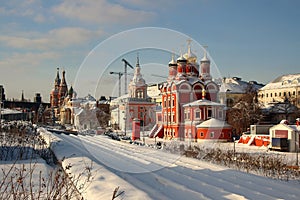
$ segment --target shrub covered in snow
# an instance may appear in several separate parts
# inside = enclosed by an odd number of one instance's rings
[[[180,154],[185,156],[203,160],[213,163],[237,169],[249,173],[253,173],[273,178],[284,180],[295,179],[300,180],[300,172],[298,168],[289,166],[284,158],[284,155],[275,154],[258,153],[234,152],[234,150],[228,149],[223,149],[219,148],[211,143],[202,143],[204,144],[195,143],[191,144],[186,142],[173,141],[171,142],[167,142],[163,144],[163,149],[172,153]]]
[[[71,199],[77,197],[74,199],[80,199],[81,197],[74,183],[79,178],[75,176],[70,177],[69,174],[56,164],[57,161],[54,155],[40,135],[36,132],[36,127],[30,123],[19,121],[14,121],[10,122],[1,123],[0,140],[0,164],[1,168],[0,175],[0,199]],[[86,173],[88,173],[88,168],[82,170]],[[83,184],[81,187],[85,187]]]

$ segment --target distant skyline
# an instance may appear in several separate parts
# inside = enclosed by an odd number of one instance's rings
[[[76,75],[85,60],[97,46],[115,34],[136,28],[155,27],[168,29],[179,32],[193,39],[192,48],[198,43],[202,45],[208,45],[208,52],[223,77],[237,76],[247,81],[253,80],[265,84],[284,74],[300,73],[300,67],[298,61],[300,49],[300,14],[299,10],[300,1],[294,0],[253,0],[249,1],[229,0],[194,0],[180,1],[164,0],[158,1],[136,0],[116,0],[112,1],[104,0],[95,1],[91,0],[82,1],[78,0],[55,0],[51,1],[33,0],[23,1],[17,0],[1,1],[0,10],[0,84],[5,87],[6,98],[12,98],[19,99],[23,90],[26,99],[33,99],[35,93],[41,93],[43,101],[49,101],[49,95],[54,83],[57,67],[66,70],[66,78],[69,87],[76,84]],[[112,60],[110,65],[102,76],[108,78],[98,84],[108,86],[96,92],[90,88],[79,93],[84,96],[90,93],[98,99],[102,95],[108,96],[117,95],[117,77],[108,74],[109,71],[123,71],[122,57],[128,59],[133,66],[136,61],[136,53],[140,51],[140,61],[147,82],[163,81],[158,77],[149,77],[149,73],[166,76],[168,63],[171,58],[171,53],[147,50],[136,50],[123,55],[114,55],[117,60]],[[186,51],[186,40],[180,39],[170,50],[178,54],[182,51]],[[200,61],[202,53],[195,48],[194,52]],[[168,37],[164,36],[160,39],[163,41]],[[119,48],[117,43],[113,48]],[[99,62],[99,68],[103,67]],[[154,70],[153,65],[157,65]],[[150,65],[150,70],[146,68]]]

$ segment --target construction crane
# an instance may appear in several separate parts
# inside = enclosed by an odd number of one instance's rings
[[[124,71],[125,79],[124,77],[125,81],[125,84],[124,82],[125,86],[124,89],[124,93],[127,94],[127,66],[128,66],[133,69],[135,68],[127,61],[128,60],[122,59],[122,62],[124,62]]]
[[[121,78],[124,73],[122,72],[110,72],[110,74],[114,74],[118,75],[119,81],[119,98],[121,95]]]

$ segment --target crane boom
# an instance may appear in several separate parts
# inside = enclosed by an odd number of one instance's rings
[[[133,69],[135,68],[128,62],[128,61],[123,58],[122,61],[123,63],[124,61],[124,68],[125,80],[125,84],[124,93],[127,94],[127,66],[128,66]]]

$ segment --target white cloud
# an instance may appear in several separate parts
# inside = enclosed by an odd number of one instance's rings
[[[20,53],[16,53],[10,56],[6,56],[6,58],[5,59],[1,59],[0,64],[1,71],[2,70],[7,69],[7,72],[11,72],[13,70],[26,70],[29,68],[34,68],[39,66],[47,60],[54,60],[59,58],[60,56],[59,54],[54,52],[49,52],[35,53],[29,52],[31,53],[23,53],[25,54]]]
[[[112,24],[110,23],[119,24],[135,24],[147,21],[155,17],[155,13],[147,11],[130,9],[125,7],[120,4],[116,4],[110,3],[105,0],[97,0],[99,1],[89,0],[84,1],[78,0],[64,0],[61,4],[53,8],[53,12],[67,18],[73,19],[77,19],[84,22],[102,24]]]
[[[23,1],[15,0],[11,0],[9,1],[3,2],[2,7],[1,5],[0,10],[2,15],[15,16],[28,17],[32,18],[37,22],[45,22],[40,20],[43,18],[45,18],[45,16],[44,15],[46,11],[47,10],[43,9],[42,4],[40,0],[29,0]]]
[[[40,34],[33,33],[34,37],[30,37],[29,34],[24,33],[22,37],[22,34],[18,33],[18,36],[4,35],[0,35],[0,42],[10,47],[19,49],[36,50],[60,49],[72,46],[77,45],[83,44],[88,42],[94,38],[98,38],[104,34],[104,32],[100,30],[93,31],[81,28],[75,27],[65,27],[63,28],[50,30],[48,33],[44,34],[40,33]]]

